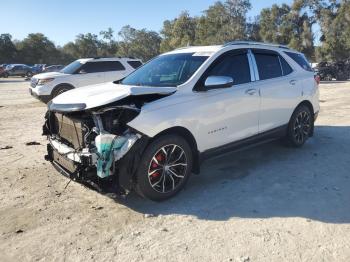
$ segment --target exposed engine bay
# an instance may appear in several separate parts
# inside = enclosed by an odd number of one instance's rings
[[[112,103],[94,108],[80,110],[78,105],[75,104],[57,105],[52,102],[48,104],[48,110],[45,117],[45,123],[43,127],[43,135],[47,136],[48,140],[46,160],[50,161],[61,173],[76,180],[85,181],[91,181],[114,180],[120,192],[124,193],[130,191],[133,186],[133,177],[137,169],[137,163],[140,159],[143,151],[147,145],[148,137],[129,127],[127,123],[131,121],[138,116],[143,105],[166,96],[165,94],[148,94],[144,95],[129,96]]]

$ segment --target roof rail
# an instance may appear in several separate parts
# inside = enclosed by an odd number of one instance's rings
[[[232,45],[257,45],[268,46],[281,48],[286,49],[290,49],[288,46],[284,45],[275,44],[269,43],[259,42],[251,41],[230,41],[232,42],[228,42],[223,45],[224,47]]]

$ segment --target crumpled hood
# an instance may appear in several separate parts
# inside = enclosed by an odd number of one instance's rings
[[[46,73],[42,73],[34,75],[33,78],[38,79],[54,78],[57,77],[65,76],[68,75],[60,72],[48,72]]]
[[[48,106],[50,110],[57,111],[78,111],[82,110],[89,109],[101,106],[120,100],[128,96],[134,96],[152,94],[161,94],[165,95],[170,94],[176,91],[176,87],[156,87],[134,86],[115,84],[112,82],[108,83],[93,85],[75,89],[68,91],[54,98]]]

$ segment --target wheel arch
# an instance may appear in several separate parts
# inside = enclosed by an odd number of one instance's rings
[[[299,103],[297,107],[296,107],[294,111],[299,107],[302,105],[303,105],[307,106],[310,110],[313,115],[314,113],[314,109],[312,103],[308,100],[303,100],[303,101]]]
[[[192,172],[196,174],[200,173],[200,164],[199,153],[197,145],[197,143],[194,136],[193,135],[187,128],[179,126],[175,126],[164,130],[152,137],[151,140],[152,141],[161,136],[171,134],[178,135],[185,139],[188,143],[190,145],[193,156],[193,163]]]
[[[296,107],[292,114],[292,116],[297,109],[298,108],[303,105],[307,107],[308,107],[311,112],[313,120],[312,123],[312,128],[310,133],[310,137],[312,137],[314,133],[314,119],[315,115],[314,108],[312,104],[309,100],[304,100],[300,102]]]
[[[66,83],[59,83],[61,84],[57,84],[52,90],[52,94],[53,93],[58,89],[63,86],[66,86],[70,88],[70,89],[74,89],[75,88],[72,84]]]

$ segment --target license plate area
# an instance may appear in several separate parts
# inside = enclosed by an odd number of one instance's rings
[[[52,160],[68,171],[73,174],[77,172],[78,168],[78,164],[75,163],[75,162],[60,154],[55,150],[53,150],[52,153]]]

